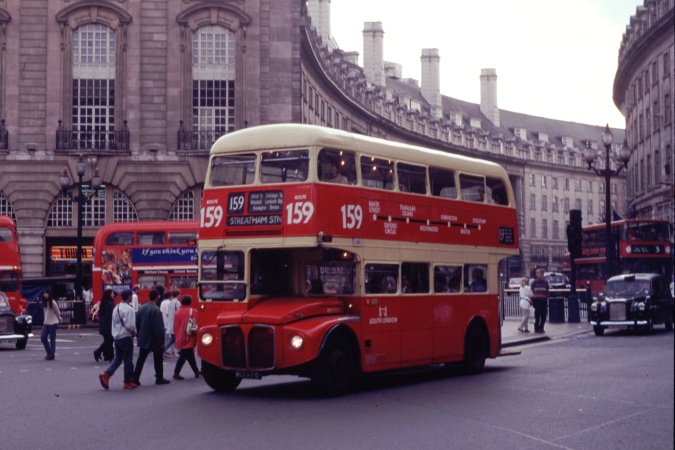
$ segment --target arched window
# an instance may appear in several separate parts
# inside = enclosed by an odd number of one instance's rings
[[[114,30],[102,24],[87,24],[73,30],[72,105],[72,115],[71,120],[73,133],[77,140],[77,148],[98,149],[105,149],[110,148],[111,141],[109,132],[115,132],[115,102],[116,42]]]
[[[129,13],[111,2],[80,1],[74,3],[58,12],[55,19],[61,25],[61,48],[63,55],[63,101],[57,134],[57,150],[129,150],[129,133],[125,126],[125,108],[124,81],[126,77],[126,28],[133,19]]]
[[[247,25],[251,22],[251,17],[236,6],[226,2],[209,1],[195,5],[185,10],[176,18],[181,28],[181,69],[184,81],[181,100],[181,112],[180,129],[178,135],[178,149],[184,151],[193,150],[208,151],[213,142],[221,135],[243,127],[244,119],[244,102],[238,100],[243,96],[243,64]]]
[[[192,97],[192,123],[193,131],[212,131],[218,136],[235,130],[235,84],[236,80],[235,69],[236,65],[235,50],[236,39],[233,32],[217,25],[202,27],[193,33],[192,46],[192,78],[193,82]]]
[[[47,224],[48,227],[71,227],[77,220],[77,205],[73,203],[71,199],[60,194],[52,206],[48,215]],[[83,205],[82,213],[84,226],[102,226],[106,224],[106,189],[103,185],[96,195],[91,196],[88,201]],[[90,186],[83,184],[82,186],[84,195],[90,196],[91,194]]]
[[[195,220],[196,216],[195,211],[195,194],[194,190],[188,190],[181,195],[174,204],[170,213],[169,218],[170,221],[190,221]]]
[[[16,218],[14,210],[11,204],[7,198],[1,193],[0,194],[0,215],[8,216],[9,217],[16,221]]]
[[[138,217],[134,206],[128,197],[116,188],[113,192],[113,222],[138,222]]]

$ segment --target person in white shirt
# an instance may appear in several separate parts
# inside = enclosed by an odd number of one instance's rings
[[[104,372],[99,375],[99,381],[104,389],[109,389],[109,379],[115,372],[120,365],[124,362],[124,389],[134,389],[139,386],[133,381],[134,372],[133,357],[134,350],[133,343],[133,339],[136,334],[136,313],[130,304],[132,296],[132,290],[124,290],[121,295],[122,301],[114,309],[112,315],[112,334],[114,339],[115,355],[110,365]]]
[[[531,288],[527,285],[528,279],[524,277],[520,279],[519,298],[519,305],[521,308],[522,316],[522,320],[519,327],[518,326],[518,331],[525,332],[529,332],[528,325],[529,324],[530,308],[532,305],[532,292]]]
[[[131,305],[134,310],[134,311],[138,312],[139,302],[138,295],[140,291],[140,286],[136,284],[133,288],[132,295]]]
[[[165,356],[170,356],[177,357],[178,354],[175,348],[175,335],[174,324],[175,312],[182,306],[178,299],[180,295],[180,291],[177,289],[171,290],[171,297],[168,302],[167,311],[167,321],[166,331],[167,339],[165,339],[165,348],[164,346]]]

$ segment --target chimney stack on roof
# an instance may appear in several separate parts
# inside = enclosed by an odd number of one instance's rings
[[[380,86],[385,86],[385,77],[383,51],[383,38],[384,32],[382,26],[382,22],[365,22],[363,33],[363,67],[365,76],[374,84]]]
[[[481,69],[480,82],[481,89],[480,110],[495,126],[500,127],[500,117],[497,105],[497,78],[496,69],[489,68],[487,69]]]
[[[322,43],[328,45],[332,45],[330,22],[330,4],[331,0],[308,0],[307,4],[308,8],[308,14],[311,18],[311,22],[322,39]]]
[[[430,104],[432,116],[437,117],[442,116],[442,99],[440,91],[440,58],[438,49],[423,49],[421,57],[421,92],[423,96]]]

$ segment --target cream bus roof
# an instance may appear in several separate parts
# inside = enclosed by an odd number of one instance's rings
[[[505,170],[498,164],[488,161],[391,141],[380,139],[315,125],[297,124],[273,124],[258,126],[240,130],[220,137],[212,146],[211,156],[234,152],[314,146],[353,150],[373,156],[446,167],[451,167],[457,170],[503,178],[507,177]],[[409,155],[401,150],[411,150]]]

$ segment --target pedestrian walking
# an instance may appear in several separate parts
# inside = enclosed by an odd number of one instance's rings
[[[544,278],[544,269],[537,269],[536,273],[536,277],[531,284],[532,295],[532,299],[535,312],[534,331],[538,333],[544,333],[544,326],[546,322],[547,314],[547,305],[549,294],[549,284]]]
[[[132,295],[131,305],[133,308],[135,312],[137,312],[139,307],[139,300],[138,295],[140,292],[140,286],[137,284],[138,285],[134,285]]]
[[[183,365],[187,361],[191,368],[196,378],[199,378],[200,372],[196,363],[194,351],[197,341],[196,333],[190,334],[187,333],[187,325],[190,317],[194,318],[198,324],[198,311],[191,307],[192,299],[191,295],[184,295],[181,299],[181,307],[176,311],[174,321],[174,327],[176,340],[175,345],[179,352],[179,356],[174,369],[173,379],[182,380],[185,378],[180,375]]]
[[[44,316],[43,325],[41,333],[41,342],[43,343],[46,353],[45,360],[55,360],[55,342],[58,325],[61,321],[61,314],[57,303],[54,299],[51,290],[45,289],[42,293],[41,305],[43,310]]]
[[[121,295],[122,301],[114,308],[112,316],[112,333],[114,340],[114,344],[115,356],[108,368],[99,375],[99,380],[103,388],[109,390],[109,380],[121,364],[124,363],[124,389],[134,389],[139,386],[133,382],[134,371],[133,360],[133,354],[134,350],[133,339],[136,334],[136,314],[131,304],[132,298],[132,290],[124,290]]]
[[[94,357],[97,362],[103,357],[104,361],[112,361],[114,354],[114,339],[112,333],[112,313],[115,306],[114,300],[116,293],[111,289],[109,288],[104,290],[101,300],[99,303],[99,333],[103,338],[103,342],[94,352]]]
[[[159,294],[156,290],[151,290],[149,296],[149,301],[141,306],[136,316],[137,342],[139,349],[139,355],[135,367],[133,381],[136,385],[141,386],[140,378],[146,358],[152,351],[156,379],[155,384],[161,385],[171,383],[163,375],[164,324],[161,311],[157,305]]]
[[[164,356],[178,356],[177,352],[178,348],[175,344],[176,337],[175,339],[174,320],[176,311],[181,307],[181,303],[178,299],[180,295],[180,291],[177,289],[171,290],[171,296],[166,307],[166,312],[167,316],[165,321],[166,327],[165,333],[166,335],[166,340],[164,348]]]
[[[522,320],[519,327],[518,326],[518,331],[529,333],[529,326],[530,308],[532,305],[532,290],[527,285],[528,278],[524,277],[520,279],[519,298],[519,305],[521,309],[522,316]]]

